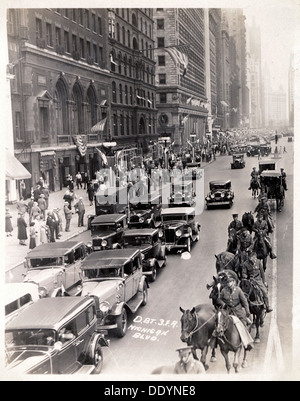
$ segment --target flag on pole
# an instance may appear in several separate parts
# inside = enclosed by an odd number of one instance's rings
[[[81,156],[85,156],[87,149],[87,141],[86,136],[78,135],[74,136],[73,135],[73,140],[76,145],[79,152]]]
[[[110,62],[115,65],[118,66],[118,65],[119,64],[114,61],[112,53],[110,55]]]
[[[98,152],[102,160],[104,165],[107,165],[108,163],[107,157],[106,156],[103,152],[96,147],[96,149]]]
[[[107,117],[106,117],[100,121],[91,128],[91,132],[95,133],[98,132],[103,132],[104,130],[105,125],[107,120]]]
[[[191,102],[192,98],[193,97],[189,97],[186,102],[188,104]]]
[[[189,116],[189,114],[185,116],[182,121],[182,124],[185,124]]]
[[[189,46],[187,45],[179,45],[175,46],[165,47],[165,50],[169,53],[173,60],[176,65],[178,63],[183,66],[184,70],[182,76],[184,77],[187,71],[188,61],[188,54]]]

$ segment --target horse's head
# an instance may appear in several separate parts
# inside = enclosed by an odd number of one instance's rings
[[[219,308],[216,315],[216,331],[217,337],[223,337],[228,327],[229,319],[229,313],[227,309]]]
[[[228,236],[228,240],[229,242],[233,242],[236,238],[237,234],[237,232],[234,228],[230,228],[229,231]]]
[[[195,329],[197,322],[195,307],[190,310],[185,310],[180,307],[180,310],[183,314],[181,318],[181,341],[185,342],[189,342],[188,341],[191,336],[192,331]]]

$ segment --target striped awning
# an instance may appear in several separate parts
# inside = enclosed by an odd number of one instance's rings
[[[7,150],[6,151],[6,172],[5,170],[7,180],[14,180],[27,179],[31,178],[31,174],[22,164],[14,155]]]

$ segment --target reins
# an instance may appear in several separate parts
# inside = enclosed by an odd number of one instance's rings
[[[197,332],[208,323],[211,319],[215,317],[215,315],[214,315],[211,317],[206,321],[198,328],[197,328],[199,321],[197,313],[195,312],[196,319],[196,323],[195,327],[190,333],[188,337],[190,338],[191,336]]]

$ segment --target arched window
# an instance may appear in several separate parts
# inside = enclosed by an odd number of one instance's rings
[[[130,49],[131,45],[131,37],[129,29],[127,32],[127,41],[128,43],[127,44]]]
[[[117,64],[115,61],[115,55],[112,51],[110,54],[111,70],[113,72],[115,72],[116,68],[116,64]]]
[[[129,77],[132,77],[132,60],[130,57],[129,62]]]
[[[68,115],[67,100],[68,99],[66,86],[63,80],[59,79],[56,85],[55,92],[56,120],[55,118],[56,126],[56,131],[57,135],[68,135],[69,133]]]
[[[132,25],[136,27],[137,27],[137,19],[135,14],[133,12],[132,17]]]
[[[130,89],[130,104],[133,105],[133,91],[131,86]]]
[[[146,76],[146,80],[148,84],[149,82],[150,77],[148,76],[150,76],[149,67],[150,66],[147,66]]]
[[[118,70],[119,74],[122,74],[122,56],[121,52],[119,52],[118,57]]]
[[[120,42],[120,26],[118,22],[116,27],[117,35],[117,41]]]
[[[123,60],[124,64],[124,75],[127,76],[127,56],[125,55]]]
[[[136,62],[135,67],[135,78],[138,79],[139,79],[139,66],[138,62]]]
[[[126,43],[126,32],[124,27],[122,27],[122,39],[124,46]]]
[[[90,128],[97,123],[97,113],[96,98],[96,94],[94,88],[91,86],[90,85],[87,91],[87,96],[88,110],[89,116],[88,114],[87,129],[89,129]]]
[[[130,135],[130,118],[128,114],[126,117],[126,131],[127,135]]]
[[[72,116],[72,132],[75,134],[79,134],[84,132],[84,121],[83,104],[83,100],[82,91],[80,85],[76,82],[73,87],[72,95],[72,99],[74,103],[73,105]]]
[[[117,103],[116,87],[116,84],[113,80],[112,85],[112,99],[113,103]]]
[[[128,88],[126,84],[125,87],[125,103],[128,104]]]
[[[146,44],[146,57],[149,58],[149,46],[147,41]]]
[[[133,41],[133,48],[134,50],[138,50],[138,43],[136,38],[134,36]]]
[[[139,127],[138,134],[141,134],[142,135],[146,133],[146,129],[144,117],[141,117],[139,123]]]
[[[123,101],[123,95],[122,84],[119,84],[119,103],[121,103],[122,105]]]

